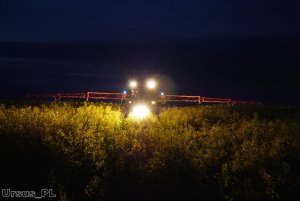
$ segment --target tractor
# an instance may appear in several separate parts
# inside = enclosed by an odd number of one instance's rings
[[[182,103],[205,104],[216,104],[218,103],[231,105],[240,104],[262,104],[261,102],[251,101],[244,101],[227,98],[214,98],[202,96],[180,95],[169,95],[162,92],[158,95],[157,88],[158,85],[155,79],[149,79],[144,83],[140,82],[140,83],[135,80],[131,80],[128,85],[128,90],[123,91],[123,93],[113,92],[93,92],[71,93],[40,94],[28,94],[26,98],[44,98],[58,100],[67,100],[71,99],[75,100],[98,101],[120,102],[122,108],[126,116],[131,113],[134,117],[141,118],[147,117],[146,116],[151,113],[159,113],[164,104],[169,103],[178,103],[182,105]]]

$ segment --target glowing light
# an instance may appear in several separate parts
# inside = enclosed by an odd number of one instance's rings
[[[135,81],[130,81],[129,85],[131,89],[132,88],[136,88],[137,86],[137,82]]]
[[[151,104],[156,104],[156,102],[154,101],[152,101]]]
[[[127,103],[131,104],[133,102],[130,101]]]
[[[150,89],[154,89],[156,86],[156,82],[153,80],[148,80],[147,83],[147,88]]]
[[[164,92],[161,92],[161,96],[165,95],[164,94]]]
[[[127,90],[126,92],[124,89],[123,94],[127,94]]]
[[[137,105],[133,107],[132,113],[133,117],[140,119],[147,117],[150,113],[150,112],[149,108],[145,105]]]

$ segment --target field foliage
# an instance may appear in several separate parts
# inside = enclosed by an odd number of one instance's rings
[[[294,195],[299,197],[300,183],[300,117],[298,108],[280,107],[215,105],[186,107],[165,107],[159,114],[140,121],[124,116],[119,105],[92,103],[59,103],[24,104],[20,105],[2,104],[0,108],[0,153],[1,175],[0,187],[5,188],[28,190],[47,188],[53,188],[58,200],[247,200],[291,200]]]

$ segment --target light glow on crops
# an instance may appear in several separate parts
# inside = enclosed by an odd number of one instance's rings
[[[148,107],[145,105],[141,104],[139,105],[135,105],[132,110],[132,113],[131,113],[133,117],[138,119],[142,119],[150,115],[150,111]]]

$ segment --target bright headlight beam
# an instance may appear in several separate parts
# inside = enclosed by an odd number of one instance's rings
[[[156,86],[156,82],[153,80],[148,80],[146,85],[148,89],[154,89]]]
[[[135,106],[134,106],[132,110],[132,114],[134,118],[141,119],[146,117],[150,114],[150,110],[149,109],[146,105],[137,105]]]
[[[137,82],[133,80],[132,82],[131,80],[129,84],[130,88],[136,88],[137,86]]]

